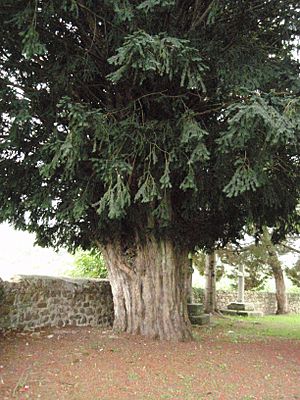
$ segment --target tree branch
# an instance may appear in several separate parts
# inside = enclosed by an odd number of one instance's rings
[[[299,254],[300,254],[300,250],[297,249],[289,245],[281,243],[282,246],[289,250],[293,252],[295,252]]]
[[[197,19],[194,15],[190,30],[193,30],[197,28],[204,20],[207,16],[212,6],[215,1],[216,0],[212,0],[202,15],[198,18]],[[199,1],[197,0],[196,2],[195,9],[195,13],[196,15],[197,11]]]

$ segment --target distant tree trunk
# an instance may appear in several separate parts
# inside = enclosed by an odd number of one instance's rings
[[[142,335],[152,338],[158,338],[162,340],[187,340],[191,338],[191,326],[187,311],[187,284],[189,273],[189,264],[188,253],[167,240],[158,240],[151,235],[142,243],[138,243],[124,254],[119,243],[107,244],[102,250],[107,264],[113,296],[115,317],[114,322],[114,330]]]
[[[279,314],[284,314],[288,313],[288,304],[285,284],[283,272],[281,265],[281,264],[275,251],[271,250],[268,251],[269,259],[269,264],[272,270],[275,281],[276,289],[277,310],[276,313]]]
[[[214,313],[216,310],[216,252],[212,251],[206,255],[205,264],[205,286],[204,305],[204,309],[206,313]]]
[[[188,303],[192,303],[193,301],[193,291],[192,284],[193,266],[193,260],[191,256],[189,254],[189,268],[187,276],[186,284],[187,300]]]

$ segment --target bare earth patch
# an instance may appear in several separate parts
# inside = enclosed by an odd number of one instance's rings
[[[94,328],[69,328],[53,329],[30,334],[11,334],[0,337],[0,399],[85,400],[146,399],[207,400],[249,400],[253,399],[272,400],[286,399],[287,400],[300,399],[300,342],[296,340],[285,340],[273,338],[259,338],[255,339],[237,338],[231,332],[199,328],[195,330],[196,341],[188,343],[157,342],[126,335],[117,335],[112,332]]]

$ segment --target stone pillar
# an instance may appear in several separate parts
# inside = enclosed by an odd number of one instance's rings
[[[255,311],[254,304],[250,303],[245,303],[245,274],[244,265],[239,265],[238,270],[238,295],[237,302],[233,302],[228,305],[226,310],[220,310],[222,313],[231,315],[252,316],[258,317],[263,315],[263,313],[259,311]]]
[[[194,271],[193,266],[193,260],[192,255],[190,252],[188,256],[189,260],[189,265],[188,278],[186,282],[187,288],[186,287],[187,293],[187,302],[189,303],[193,303],[193,297],[192,280],[192,276]]]
[[[245,286],[244,269],[244,265],[242,264],[240,264],[238,268],[238,302],[240,303],[244,303],[245,299],[244,296]]]

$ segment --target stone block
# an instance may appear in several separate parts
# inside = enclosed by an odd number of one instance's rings
[[[203,304],[199,303],[189,303],[187,304],[188,310],[188,314],[191,316],[198,316],[202,314],[203,314]]]
[[[252,303],[246,303],[236,302],[232,302],[226,307],[230,310],[235,310],[250,311],[254,311],[255,309],[254,304]]]
[[[210,323],[210,318],[209,314],[201,314],[203,315],[194,316],[190,316],[189,318],[192,325],[205,325]]]
[[[250,316],[255,317],[262,317],[264,314],[262,312],[258,311],[256,311],[238,310],[226,309],[219,310],[222,314],[236,316],[242,316],[246,317]]]
[[[24,320],[27,321],[31,321],[33,318],[32,314],[29,310],[24,316]]]
[[[8,305],[13,305],[15,301],[15,294],[13,293],[6,293],[5,298],[5,304]]]
[[[4,305],[0,305],[0,316],[4,316],[9,315],[12,309],[13,308],[9,305],[3,304]]]
[[[37,308],[46,308],[47,307],[47,303],[45,302],[41,302],[37,304]]]
[[[1,331],[1,330],[5,330],[10,328],[11,326],[11,321],[9,317],[0,316],[0,333]]]

